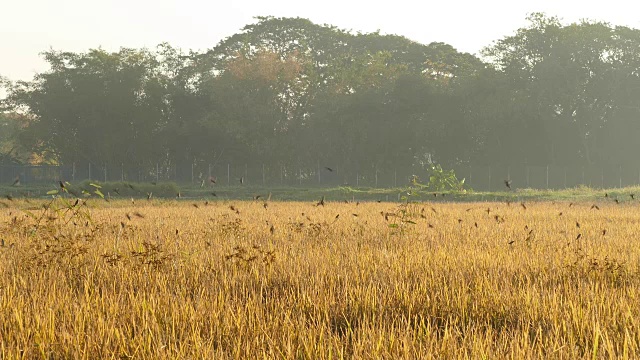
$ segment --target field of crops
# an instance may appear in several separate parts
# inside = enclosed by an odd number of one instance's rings
[[[0,212],[0,359],[27,358],[68,359],[139,358],[331,359],[528,358],[640,358],[640,245],[640,205],[631,200],[620,204],[604,197],[601,202],[459,203],[394,203],[235,201],[120,201],[4,200]]]

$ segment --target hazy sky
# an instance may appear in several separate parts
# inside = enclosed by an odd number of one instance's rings
[[[239,1],[159,0],[6,0],[1,3],[0,32],[0,74],[15,80],[30,80],[35,72],[48,70],[38,53],[50,49],[81,52],[98,47],[114,51],[122,47],[152,47],[165,41],[184,50],[201,50],[213,47],[220,40],[237,32],[245,25],[254,21],[253,16],[302,17],[320,24],[332,24],[344,29],[366,32],[380,30],[384,34],[398,34],[423,43],[438,41],[449,43],[461,51],[475,53],[493,41],[512,34],[518,28],[526,25],[525,16],[532,12],[542,12],[560,17],[566,23],[586,18],[606,21],[612,24],[640,28],[640,6],[629,0],[610,0],[606,1],[552,0],[522,1],[512,0],[410,1],[401,0],[387,1],[377,5],[370,1],[326,0],[321,1],[281,0],[266,1],[252,0]]]

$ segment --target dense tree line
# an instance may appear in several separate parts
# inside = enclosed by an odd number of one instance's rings
[[[291,166],[320,163],[345,169],[385,167],[410,168],[436,161],[445,167],[460,164],[505,165],[638,164],[640,125],[640,30],[590,21],[564,25],[556,18],[532,13],[527,26],[483,49],[482,58],[459,52],[446,43],[420,44],[400,36],[350,32],[298,18],[261,18],[206,52],[183,52],[165,43],[153,50],[124,48],[115,53],[96,48],[83,54],[52,50],[42,53],[51,70],[39,74],[31,81],[3,82],[8,93],[0,120],[0,162],[103,163],[134,169],[210,163],[212,158],[240,163]]]

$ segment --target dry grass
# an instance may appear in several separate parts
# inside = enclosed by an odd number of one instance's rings
[[[631,204],[600,203],[598,211],[589,204],[549,203],[512,204],[499,203],[398,205],[386,203],[349,204],[328,202],[324,207],[308,203],[240,202],[210,204],[182,202],[111,203],[87,211],[81,202],[42,212],[40,205],[14,202],[0,212],[0,358],[194,358],[418,359],[423,358],[640,358],[640,296],[638,235],[640,210]],[[34,208],[28,215],[15,207]]]

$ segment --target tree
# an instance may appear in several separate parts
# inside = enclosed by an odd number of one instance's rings
[[[506,107],[508,120],[511,124],[498,123],[505,131],[496,128],[497,139],[496,144],[509,144],[509,148],[501,148],[500,153],[509,153],[515,142],[527,154],[544,154],[536,162],[561,165],[607,163],[607,155],[612,149],[612,129],[617,127],[624,120],[619,117],[621,106],[628,106],[630,99],[623,100],[623,94],[627,93],[636,77],[633,69],[638,62],[632,44],[637,45],[637,37],[626,29],[616,29],[605,23],[584,21],[563,26],[558,19],[537,13],[529,17],[530,26],[517,31],[516,35],[504,38],[484,50],[484,54],[492,60],[498,70],[504,73],[509,101],[515,105]],[[515,128],[527,130],[518,133]]]

